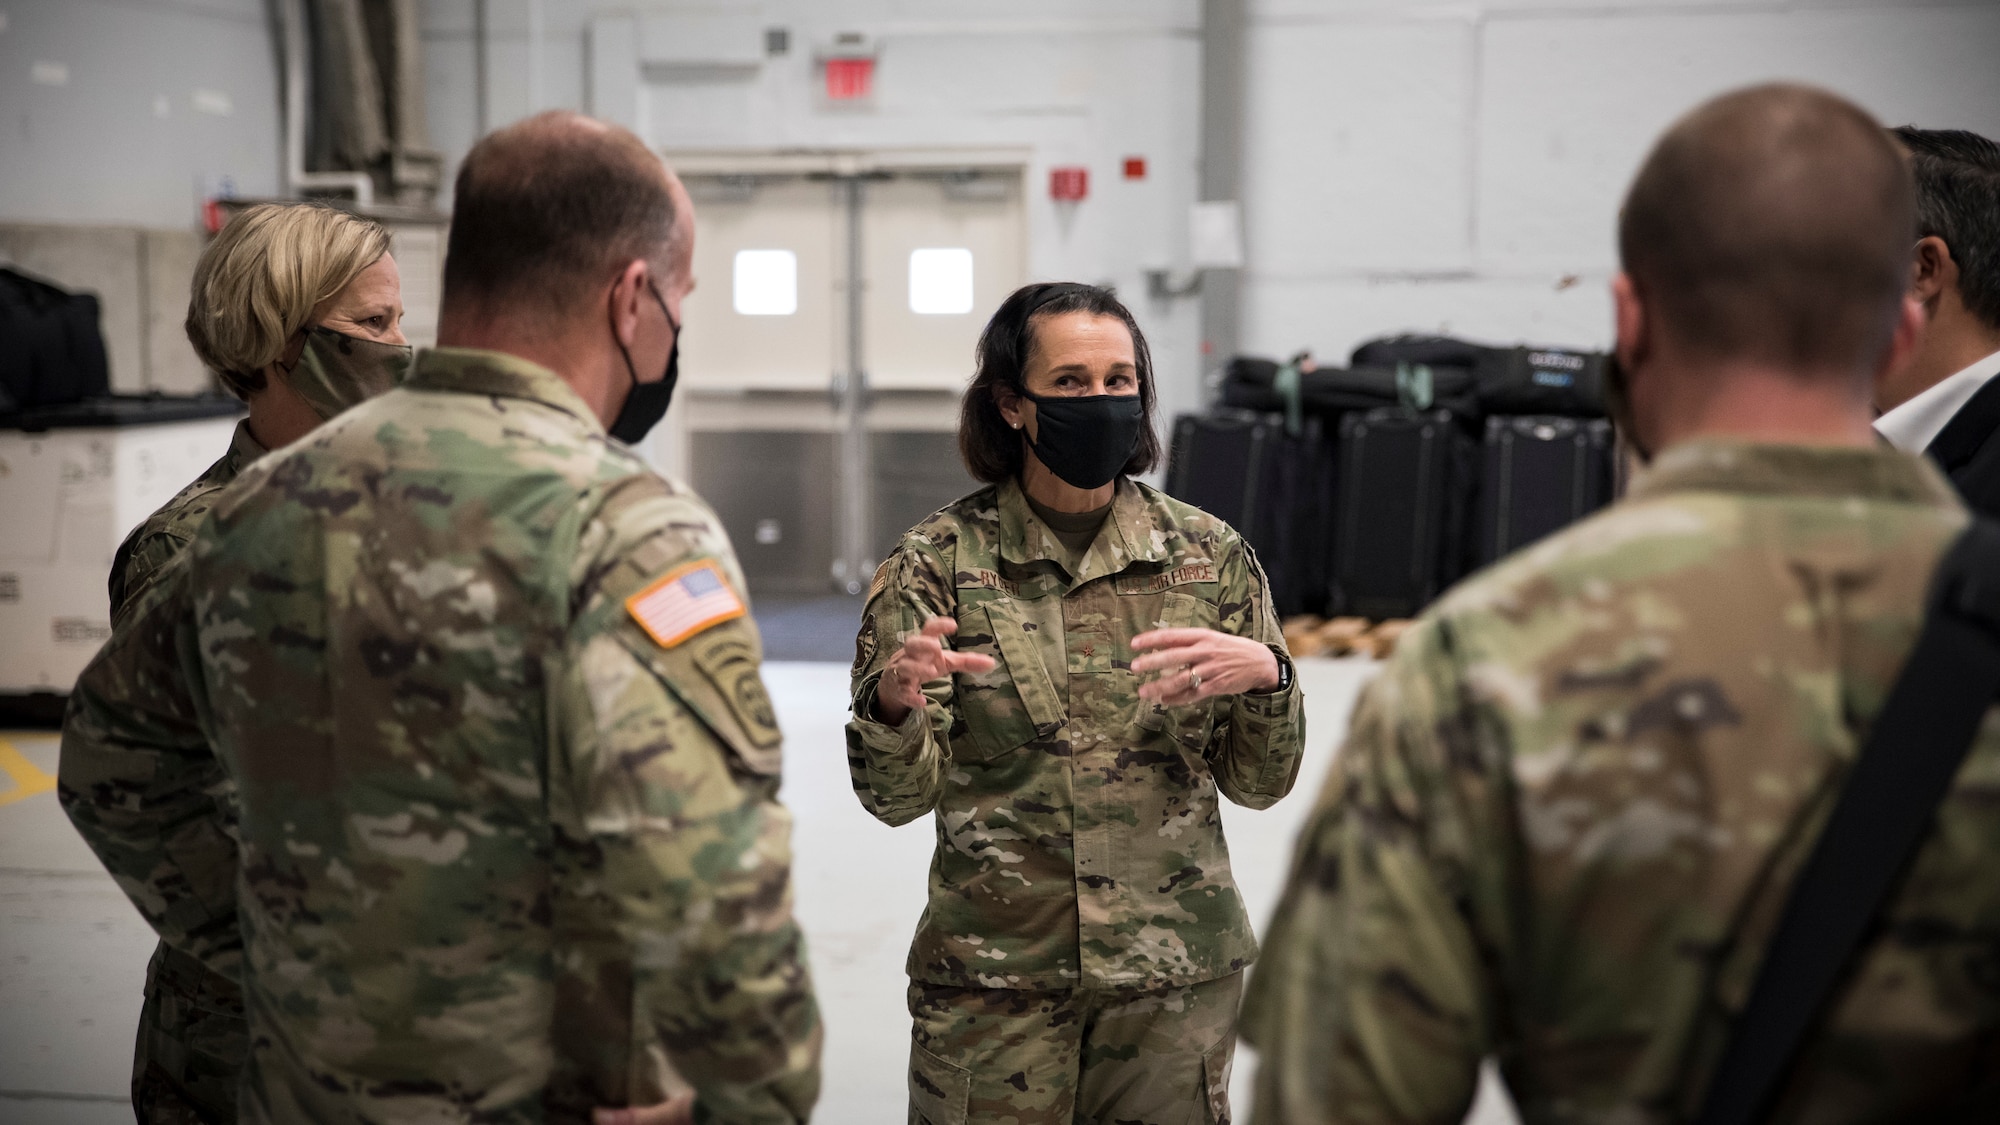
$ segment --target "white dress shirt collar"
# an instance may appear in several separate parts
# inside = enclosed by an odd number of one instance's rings
[[[1955,373],[1877,418],[1874,424],[1876,431],[1894,447],[1908,453],[1923,453],[1954,417],[1989,380],[2000,374],[2000,352],[1996,352]]]

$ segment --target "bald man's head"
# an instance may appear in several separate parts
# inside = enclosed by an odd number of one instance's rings
[[[473,147],[459,170],[445,267],[443,301],[445,310],[542,317],[572,313],[597,294],[627,262],[645,259],[663,276],[671,272],[673,242],[678,236],[676,193],[663,162],[628,130],[568,112],[550,111],[492,133]]]
[[[1909,167],[1886,133],[1865,111],[1830,93],[1802,86],[1767,85],[1724,95],[1698,108],[1673,125],[1648,156],[1627,196],[1619,229],[1622,261],[1663,335],[1691,357],[1711,361],[1748,361],[1801,372],[1857,373],[1871,369],[1890,346],[1907,280],[1914,225],[1913,190]]]

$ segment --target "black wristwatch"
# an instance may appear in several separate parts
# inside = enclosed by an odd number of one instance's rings
[[[1274,646],[1267,646],[1272,652],[1278,663],[1280,676],[1278,686],[1268,690],[1248,693],[1260,695],[1275,695],[1284,693],[1292,687],[1294,676],[1293,666],[1289,657]]]

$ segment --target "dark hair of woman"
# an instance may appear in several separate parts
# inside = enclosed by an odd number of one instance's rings
[[[1125,475],[1143,474],[1158,465],[1162,451],[1153,423],[1155,395],[1152,360],[1145,339],[1132,314],[1108,288],[1077,283],[1035,283],[1016,290],[1002,304],[983,331],[977,345],[975,376],[962,401],[959,435],[960,453],[972,477],[992,485],[1017,476],[1024,465],[1025,439],[1001,415],[995,393],[1003,387],[1016,395],[1023,395],[1025,371],[1033,350],[1040,321],[1073,311],[1121,320],[1131,334],[1146,422],[1134,453],[1122,470]]]

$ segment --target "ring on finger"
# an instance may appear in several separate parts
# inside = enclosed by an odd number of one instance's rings
[[[1188,690],[1191,692],[1198,690],[1202,682],[1202,678],[1197,670],[1190,666],[1187,670],[1188,674]]]

